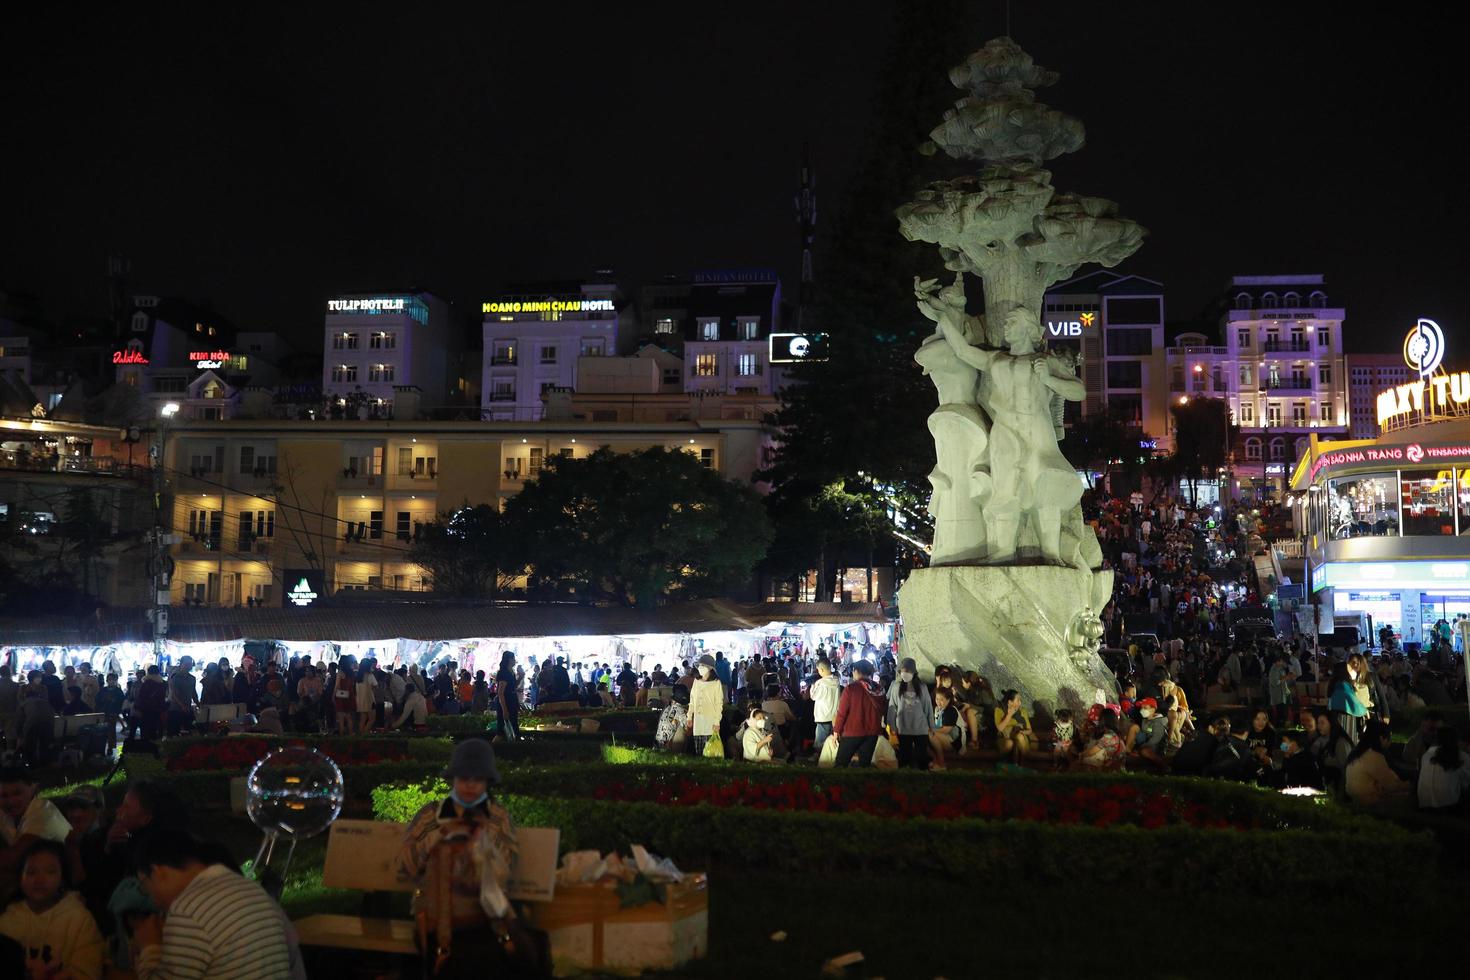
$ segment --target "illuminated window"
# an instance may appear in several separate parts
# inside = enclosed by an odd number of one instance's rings
[[[695,375],[698,377],[712,377],[718,375],[717,359],[715,354],[701,354],[696,356],[695,361]]]
[[[332,346],[334,350],[355,350],[359,349],[359,335],[355,333],[334,333],[332,339]]]
[[[741,340],[749,341],[758,339],[759,331],[759,318],[741,318],[738,323],[738,338]]]
[[[396,349],[396,332],[379,331],[370,335],[370,348],[386,350]]]
[[[699,452],[700,460],[702,466],[707,469],[713,469],[714,459],[714,450],[711,448],[701,448]]]
[[[1241,388],[1246,388],[1252,386],[1252,371],[1250,366],[1242,364],[1239,369],[1240,383]]]
[[[357,369],[356,365],[343,365],[334,365],[332,369],[332,382],[357,382]]]
[[[1279,426],[1281,423],[1281,408],[1280,403],[1268,403],[1266,411],[1268,426]]]
[[[654,334],[673,334],[675,331],[675,321],[671,318],[660,318],[655,321]]]
[[[514,365],[516,361],[516,347],[513,340],[498,340],[494,343],[492,359],[492,364],[501,365]]]
[[[372,364],[369,370],[369,381],[376,382],[392,382],[395,378],[395,365],[391,364]]]
[[[702,341],[719,341],[719,320],[716,318],[702,318],[699,322],[699,336]]]
[[[541,364],[555,364],[557,360],[557,346],[541,346],[539,354],[539,360]]]
[[[744,377],[754,376],[758,374],[760,370],[759,360],[757,355],[753,354],[740,354],[737,359],[737,375]]]
[[[1241,423],[1245,425],[1251,425],[1254,421],[1254,406],[1249,403],[1242,403],[1240,406],[1240,415]]]
[[[605,341],[602,339],[592,339],[583,339],[581,343],[581,356],[588,357],[600,357],[605,355]]]

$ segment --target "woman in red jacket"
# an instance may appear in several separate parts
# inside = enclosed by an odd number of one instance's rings
[[[871,680],[874,670],[870,661],[859,661],[852,666],[853,680],[843,691],[833,722],[833,732],[840,738],[834,768],[846,768],[856,755],[858,767],[870,767],[878,739],[882,734],[886,708],[886,700],[881,691]]]

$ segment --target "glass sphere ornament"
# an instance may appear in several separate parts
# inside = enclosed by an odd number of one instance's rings
[[[275,750],[257,762],[247,777],[247,813],[253,823],[269,835],[279,835],[295,840],[310,838],[326,829],[339,815],[344,797],[343,777],[337,764],[329,757],[316,749],[297,746]]]
[[[246,779],[246,807],[249,818],[263,833],[263,840],[250,869],[250,874],[278,900],[281,895],[297,842],[316,835],[327,828],[339,815],[344,797],[343,777],[337,763],[317,749],[295,746],[273,751],[254,765]],[[284,837],[289,843],[283,867],[277,873],[270,868],[277,840]]]

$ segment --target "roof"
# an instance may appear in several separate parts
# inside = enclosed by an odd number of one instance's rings
[[[1089,274],[1056,284],[1046,290],[1047,296],[1058,295],[1162,295],[1163,289],[1161,282],[1134,275],[1120,274],[1106,270],[1097,270]]]
[[[718,600],[703,600],[645,610],[568,604],[475,606],[424,601],[369,606],[348,601],[309,609],[229,609],[177,607],[170,610],[170,642],[225,642],[244,639],[256,640],[360,642],[400,638],[428,640],[663,633],[692,633],[759,628],[774,622],[845,624],[887,621],[876,603],[737,603]],[[0,646],[95,646],[151,640],[151,626],[141,609],[104,610],[93,620],[79,622],[76,617],[44,617],[0,620]]]

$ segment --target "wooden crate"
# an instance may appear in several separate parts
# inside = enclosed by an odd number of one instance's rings
[[[675,969],[706,954],[708,947],[708,886],[705,874],[688,875],[681,883],[661,886],[666,900],[622,909],[614,883],[587,885],[557,885],[553,901],[528,905],[530,924],[549,933],[555,976],[566,976],[586,969],[634,976],[648,969],[663,970]]]

